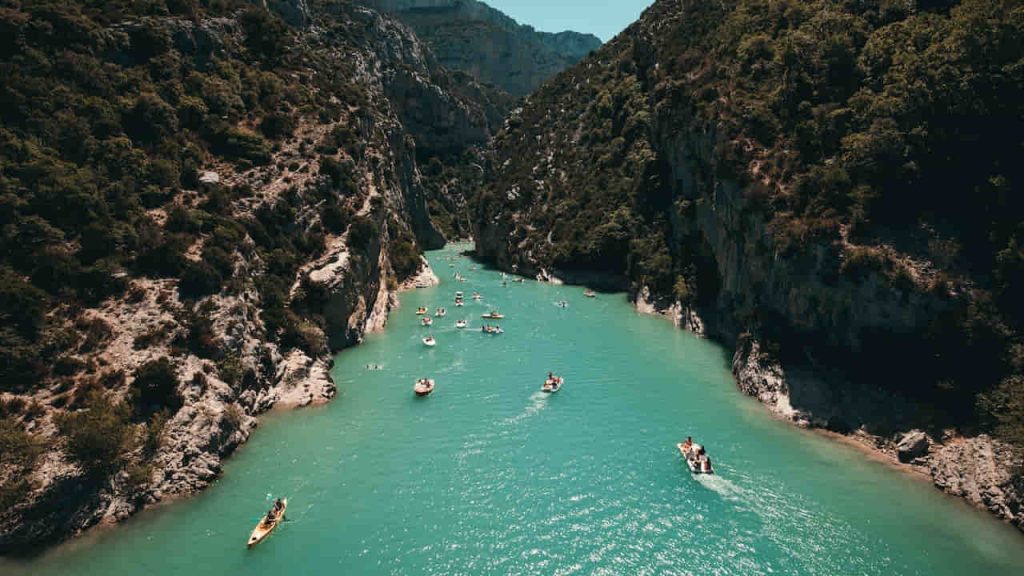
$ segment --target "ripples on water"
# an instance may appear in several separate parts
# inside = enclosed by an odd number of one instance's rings
[[[79,547],[61,551],[13,573],[102,575],[339,574],[534,575],[809,574],[1020,574],[1024,568],[1023,540],[997,524],[839,446],[775,421],[736,392],[722,351],[657,319],[637,316],[619,294],[584,300],[580,289],[527,283],[501,287],[497,273],[471,271],[465,261],[459,265],[469,282],[405,294],[386,332],[339,356],[335,371],[340,397],[326,408],[272,416],[228,466],[220,485],[193,501],[164,509]],[[289,496],[289,522],[257,549],[247,552],[241,544],[265,507],[268,494]],[[689,433],[709,447],[719,475],[691,477],[674,446]],[[508,315],[501,337],[480,334],[481,313],[496,307]],[[448,306],[448,316],[423,329],[412,312],[419,306]],[[411,384],[422,375],[437,379],[437,390],[426,399],[412,397]],[[538,391],[549,369],[567,377],[557,395]],[[453,291],[483,292],[485,300],[457,308],[450,304]],[[439,346],[427,350],[419,340],[430,332]],[[458,318],[470,320],[466,331],[453,328]],[[563,297],[571,302],[567,310],[556,305]]]

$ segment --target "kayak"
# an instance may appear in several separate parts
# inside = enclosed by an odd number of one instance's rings
[[[417,382],[414,387],[414,391],[416,395],[421,397],[426,396],[432,393],[434,389],[435,385],[435,381],[432,379],[424,379]]]
[[[284,519],[287,506],[287,499],[282,499],[283,506],[278,515],[269,520],[266,515],[262,518],[253,531],[248,541],[247,545],[250,549],[265,539]]]

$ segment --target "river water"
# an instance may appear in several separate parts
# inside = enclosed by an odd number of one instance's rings
[[[849,447],[773,419],[765,409],[736,390],[722,348],[675,328],[662,319],[637,314],[620,293],[584,299],[581,289],[528,282],[503,285],[498,272],[479,270],[453,246],[428,255],[444,284],[405,294],[387,329],[337,357],[338,398],[326,407],[270,414],[246,446],[228,461],[221,481],[196,498],[142,514],[118,528],[91,534],[27,563],[0,565],[4,574],[62,575],[395,574],[615,574],[911,574],[1024,574],[1024,535]],[[246,537],[274,495],[289,497],[288,521],[257,549],[245,550]],[[674,446],[688,434],[707,445],[719,475],[692,478]],[[481,314],[494,307],[506,314],[503,336],[481,334]],[[449,309],[432,329],[423,328],[414,312],[419,305]],[[410,388],[421,374],[437,379],[437,390],[429,398],[415,398]],[[549,369],[567,377],[560,393],[548,396],[538,391]],[[456,309],[451,300],[456,289],[466,291],[467,307]],[[430,331],[438,346],[429,350],[420,341]],[[455,330],[457,318],[469,319],[471,330]],[[466,283],[451,280],[456,269],[466,275]],[[473,290],[483,293],[483,303],[470,300]]]

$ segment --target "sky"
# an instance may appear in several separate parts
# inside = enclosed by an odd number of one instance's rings
[[[637,19],[643,10],[652,4],[654,0],[481,0],[487,4],[498,9],[515,19],[522,24],[528,24],[538,30],[548,32],[558,32],[566,30],[595,34],[603,41],[609,40]]]

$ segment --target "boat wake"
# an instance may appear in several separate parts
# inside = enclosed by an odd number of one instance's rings
[[[728,479],[716,474],[699,474],[694,476],[695,480],[706,488],[718,494],[725,499],[738,502],[743,501],[745,494],[745,490],[740,486]]]
[[[504,421],[505,424],[514,425],[534,415],[544,408],[549,395],[539,391],[532,394],[529,398],[529,402],[524,411],[517,415],[509,418]]]

